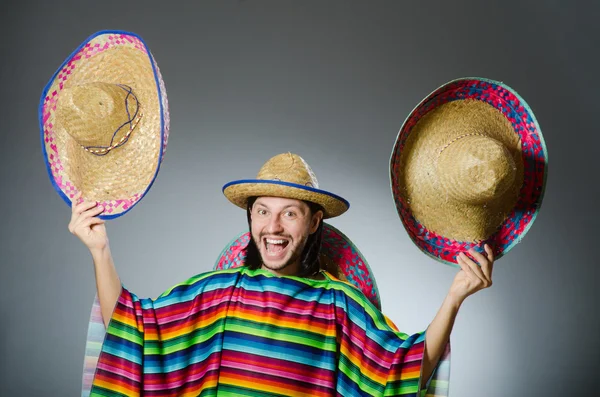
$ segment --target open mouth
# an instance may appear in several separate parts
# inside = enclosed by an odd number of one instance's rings
[[[290,242],[285,239],[278,239],[264,238],[263,240],[267,254],[270,256],[277,256],[281,255]]]

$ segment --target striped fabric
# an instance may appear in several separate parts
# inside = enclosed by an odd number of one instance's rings
[[[411,396],[424,395],[426,391],[419,392],[419,381],[425,336],[423,332],[412,335],[403,334],[354,287],[324,272],[325,280],[312,280],[295,277],[277,277],[265,270],[250,270],[244,267],[201,274],[165,292],[155,300],[138,298],[124,287],[102,344],[90,396],[302,396]],[[428,395],[447,396],[449,348],[430,381]]]

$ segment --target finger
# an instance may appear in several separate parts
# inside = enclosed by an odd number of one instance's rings
[[[101,219],[97,217],[93,217],[95,218],[89,218],[82,222],[80,226],[86,228],[86,229],[91,227],[95,225],[100,225],[105,223],[105,220]]]
[[[484,248],[485,252],[486,251],[487,256],[487,260],[485,265],[482,265],[482,269],[486,277],[489,281],[490,285],[492,284],[492,278],[494,259],[493,251],[489,245],[485,243]]]
[[[469,274],[473,276],[473,272],[469,266],[464,262],[460,254],[460,252],[457,256],[457,263],[466,274]]]
[[[104,211],[104,207],[100,205],[96,205],[96,206],[86,210],[80,214],[79,219],[82,220],[92,217],[94,217],[100,214]]]
[[[83,225],[88,219],[93,218],[100,214],[104,211],[104,207],[102,206],[98,206],[94,208],[92,208],[82,213],[73,223],[73,229],[77,229]]]
[[[475,260],[481,265],[485,262],[487,262],[487,258],[481,253],[477,251],[473,248],[470,248],[468,251]]]
[[[464,255],[461,255],[460,252],[457,256],[457,262],[461,268],[465,273],[469,279],[475,280],[479,280],[477,276],[474,273],[472,268],[468,265],[464,259]]]
[[[469,251],[469,252],[479,264],[482,272],[487,282],[491,284],[491,280],[490,261],[481,253],[480,253],[473,248],[472,247]]]
[[[493,263],[495,259],[493,250],[487,243],[486,245],[485,243],[484,248],[487,254],[488,259],[493,265]]]
[[[98,203],[94,201],[84,201],[72,207],[72,212],[74,215],[78,215],[87,210],[97,205]]]
[[[72,208],[72,214],[71,219],[69,223],[69,229],[72,233],[74,228],[78,224],[83,213],[97,206],[97,202],[84,202],[78,205],[77,205]]]
[[[482,283],[487,284],[487,282],[479,266],[472,260],[463,252],[462,252],[458,255],[460,255],[461,259],[462,260],[466,263],[476,278],[478,278]]]

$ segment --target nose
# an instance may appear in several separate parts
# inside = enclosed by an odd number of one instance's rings
[[[267,226],[267,233],[272,234],[278,234],[283,232],[283,227],[278,216],[274,216],[270,217],[269,222]]]

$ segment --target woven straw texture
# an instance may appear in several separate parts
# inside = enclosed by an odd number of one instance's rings
[[[464,78],[447,83],[425,98],[410,114],[399,132],[390,161],[390,179],[393,196],[401,219],[411,239],[427,254],[444,263],[455,266],[457,254],[472,248],[484,253],[483,245],[488,242],[495,251],[496,259],[500,258],[519,242],[532,225],[539,210],[543,196],[547,171],[547,152],[539,126],[529,106],[516,92],[499,82],[477,78]]]
[[[41,122],[43,146],[49,172],[53,184],[67,203],[81,190],[84,199],[97,202],[105,207],[104,218],[116,217],[128,211],[143,197],[155,179],[167,145],[169,119],[166,93],[160,73],[148,49],[138,36],[123,32],[100,32],[88,40],[68,58],[44,90],[41,107]],[[100,156],[89,152],[95,150],[89,147],[110,146],[111,142],[123,144]],[[132,96],[118,84],[131,89]],[[120,126],[129,120],[133,121],[119,130]]]
[[[285,153],[272,157],[261,167],[255,180],[242,180],[229,183],[223,189],[223,193],[232,203],[241,208],[246,209],[248,198],[265,196],[289,198],[317,203],[324,208],[324,219],[335,217],[347,211],[349,207],[348,202],[340,197],[326,191],[319,189],[317,178],[311,168],[300,156],[290,153]]]
[[[469,99],[446,103],[429,112],[416,124],[407,140],[399,161],[397,181],[404,188],[399,192],[415,218],[429,230],[456,240],[477,241],[486,239],[500,226],[517,201],[523,178],[523,168],[519,140],[507,119],[495,108],[485,103]]]

